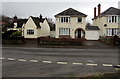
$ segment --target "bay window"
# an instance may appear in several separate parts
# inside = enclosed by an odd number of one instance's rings
[[[118,35],[118,28],[106,28],[106,36],[111,36]]]
[[[70,28],[59,28],[59,35],[70,35]]]

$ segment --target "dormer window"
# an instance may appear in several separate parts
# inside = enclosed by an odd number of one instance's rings
[[[109,16],[107,17],[108,19],[108,23],[118,23],[118,16]]]
[[[78,23],[82,22],[82,17],[78,17]]]
[[[60,17],[59,20],[59,22],[64,23],[69,23],[70,21],[70,17],[66,16],[67,17],[63,16],[65,17]]]

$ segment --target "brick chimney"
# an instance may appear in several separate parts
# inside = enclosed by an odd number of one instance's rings
[[[15,15],[13,19],[15,23],[16,21],[17,23],[17,16]]]
[[[94,19],[96,16],[96,7],[94,7]]]
[[[40,16],[40,22],[42,22],[42,14],[40,14],[39,18]]]
[[[98,17],[100,15],[101,11],[101,6],[102,5],[98,4]]]

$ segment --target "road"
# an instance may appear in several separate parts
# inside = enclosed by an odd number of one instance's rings
[[[60,48],[38,48],[12,47],[3,47],[2,50],[2,56],[0,59],[2,62],[3,71],[2,69],[3,77],[82,77],[94,74],[104,73],[111,72],[116,72],[115,68],[112,66],[117,65],[119,66],[118,61],[118,49],[78,49]]]

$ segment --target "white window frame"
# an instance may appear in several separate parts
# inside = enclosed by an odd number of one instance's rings
[[[118,15],[111,15],[107,16],[107,22],[110,23],[118,23],[118,17],[119,19]]]
[[[34,35],[34,29],[27,29],[27,35]]]
[[[118,28],[106,28],[106,36],[111,36],[118,35]],[[112,33],[113,31],[113,35]]]
[[[82,23],[82,17],[78,17],[77,20],[78,23]],[[78,21],[78,19],[81,19],[81,22]]]
[[[59,28],[59,35],[70,35],[70,28]]]
[[[69,23],[70,21],[70,16],[60,16],[59,18],[59,22],[62,23]]]

